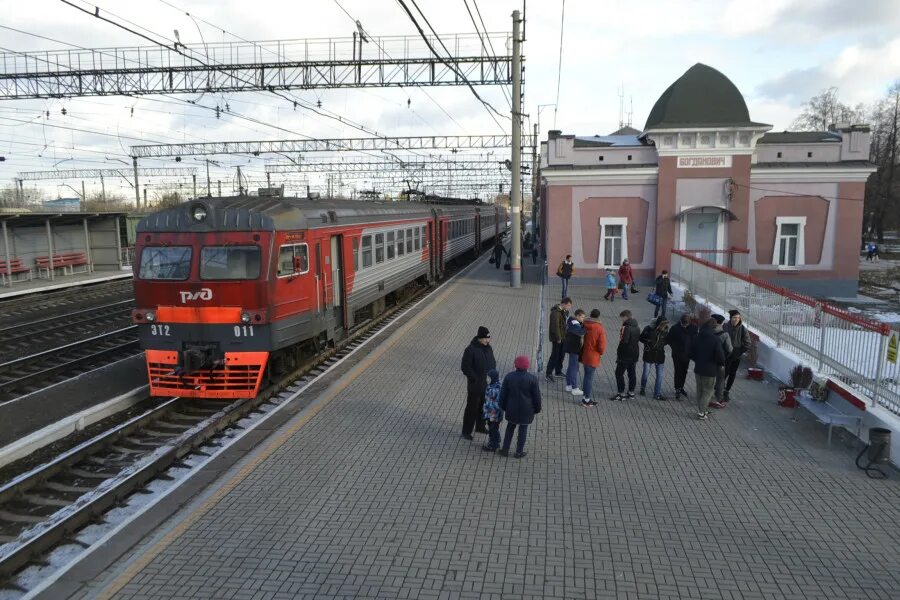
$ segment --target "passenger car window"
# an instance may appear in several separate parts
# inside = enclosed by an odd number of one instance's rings
[[[192,247],[170,246],[168,247],[146,247],[142,250],[139,277],[148,280],[185,280],[189,277],[191,268]]]
[[[395,232],[391,231],[386,234],[386,243],[387,259],[393,259],[395,255]]]
[[[257,279],[260,274],[260,250],[258,246],[208,246],[202,248],[200,260],[200,278],[204,280],[242,280]]]
[[[413,253],[413,228],[408,228],[407,230],[406,249],[408,253]]]
[[[371,267],[373,263],[372,246],[372,235],[367,235],[362,237],[362,268]]]
[[[415,250],[420,250],[420,230],[417,226],[417,228],[415,228],[414,247]]]
[[[304,244],[281,246],[279,253],[277,272],[277,277],[286,277],[305,273],[309,271],[308,245]]]
[[[400,229],[397,233],[397,256],[403,256],[405,251],[405,231]]]
[[[382,263],[384,260],[384,233],[375,234],[375,263]]]

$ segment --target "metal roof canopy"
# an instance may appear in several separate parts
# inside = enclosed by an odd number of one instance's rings
[[[129,213],[116,211],[112,212],[101,212],[93,211],[91,212],[20,212],[12,213],[0,212],[0,220],[6,222],[8,226],[17,227],[22,227],[39,225],[43,226],[49,218],[53,224],[67,225],[72,224],[82,223],[84,219],[91,219],[115,217],[123,217]]]
[[[724,213],[730,220],[737,221],[741,220],[734,213],[725,207],[712,205],[705,205],[701,206],[693,206],[679,211],[674,217],[674,219],[679,219],[691,213]]]

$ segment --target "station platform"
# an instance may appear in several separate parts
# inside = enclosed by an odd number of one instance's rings
[[[853,451],[841,442],[827,447],[823,429],[810,421],[792,422],[790,412],[777,406],[775,385],[738,379],[730,406],[704,421],[696,420],[693,401],[611,401],[619,311],[630,307],[643,326],[653,313],[644,292],[627,301],[603,302],[600,286],[571,286],[576,308],[599,308],[611,343],[595,381],[597,408],[584,408],[557,383],[541,382],[545,407],[529,431],[528,456],[520,460],[482,452],[483,435],[471,442],[459,437],[466,385],[459,368],[461,354],[480,324],[489,327],[501,372],[508,372],[517,353],[536,355],[541,304],[548,308],[559,296],[558,279],[539,286],[538,267],[527,267],[521,290],[508,287],[508,274],[484,261],[446,286],[389,339],[370,352],[370,360],[349,373],[148,536],[124,541],[110,564],[98,561],[47,589],[42,597],[147,599],[166,598],[713,598],[895,598],[900,585],[900,477],[875,482],[853,467]],[[671,368],[667,368],[665,391],[672,395]]]
[[[29,280],[15,281],[10,285],[0,286],[0,301],[34,294],[123,279],[129,279],[133,276],[130,266],[125,270],[100,270],[89,273],[77,273],[65,275],[58,275],[53,279],[43,278],[45,279],[36,278]]]

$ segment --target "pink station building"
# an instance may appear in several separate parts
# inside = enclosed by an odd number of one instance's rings
[[[576,266],[575,282],[598,281],[606,267],[616,268],[627,257],[639,282],[646,282],[671,265],[671,249],[704,250],[750,249],[741,259],[743,272],[815,297],[845,297],[857,294],[865,182],[875,167],[869,162],[870,130],[867,126],[838,124],[826,132],[769,132],[773,126],[752,121],[742,94],[724,74],[698,62],[661,94],[641,131],[627,127],[606,136],[565,135],[554,129],[541,144],[540,183],[540,220],[551,278],[564,255],[571,254]],[[707,253],[701,256],[726,264],[727,255]]]

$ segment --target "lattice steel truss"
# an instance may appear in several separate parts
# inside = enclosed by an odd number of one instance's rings
[[[378,151],[435,149],[446,150],[458,150],[512,147],[512,137],[508,135],[474,135],[470,136],[422,136],[278,140],[258,141],[242,141],[139,145],[131,146],[131,155],[135,158],[154,158],[180,156],[247,154],[257,156],[261,154],[273,153],[278,154],[335,151]]]
[[[509,48],[509,33],[489,34],[495,49],[504,55],[493,55],[475,34],[442,35],[442,39],[453,55],[442,60],[433,56],[424,41],[418,36],[395,36],[375,38],[361,44],[358,38],[333,38],[252,42],[227,42],[204,45],[178,45],[178,52],[163,46],[0,53],[0,99],[52,98],[86,96],[253,91],[304,89],[478,85],[509,85],[512,80],[512,59]],[[439,47],[437,39],[431,39],[433,47]]]
[[[91,179],[119,177],[129,179],[134,175],[131,167],[122,169],[80,169],[20,172],[17,177],[23,181],[74,179]],[[178,168],[138,168],[138,175],[144,177],[189,177],[197,174],[197,169],[192,167]]]
[[[265,164],[265,171],[272,174],[281,173],[351,173],[355,172],[366,173],[374,172],[379,173],[438,173],[459,172],[489,174],[505,168],[501,161],[486,161],[480,160],[443,162],[439,161],[399,162],[386,161],[352,161],[280,163]]]

